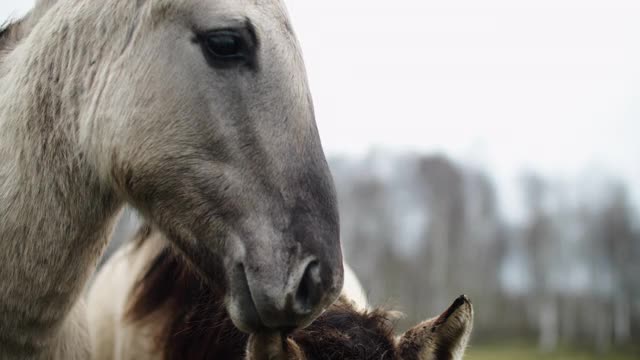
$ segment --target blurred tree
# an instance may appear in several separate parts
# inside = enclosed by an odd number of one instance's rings
[[[528,220],[525,226],[523,235],[527,249],[533,282],[533,293],[531,297],[536,310],[535,315],[539,328],[538,342],[540,349],[547,352],[556,349],[559,342],[559,316],[558,301],[552,287],[551,271],[554,267],[556,259],[554,255],[555,251],[554,243],[555,239],[553,219],[545,205],[548,189],[544,181],[539,177],[533,174],[527,174],[522,177],[525,202],[528,211]]]

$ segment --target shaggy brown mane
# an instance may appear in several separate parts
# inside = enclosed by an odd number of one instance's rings
[[[144,274],[137,282],[131,294],[127,315],[127,319],[132,322],[147,322],[151,324],[163,324],[156,335],[156,342],[165,360],[182,359],[196,360],[206,359],[243,360],[249,336],[236,329],[224,307],[224,287],[214,288],[207,287],[176,252],[167,247],[154,259]],[[340,299],[307,328],[295,331],[289,335],[304,351],[309,360],[394,360],[398,358],[395,350],[393,325],[387,312],[380,310],[358,312],[348,300]],[[149,227],[143,227],[137,236],[139,246],[148,238],[151,231]]]
[[[307,358],[315,360],[394,360],[398,359],[395,347],[393,322],[390,320],[388,312],[379,309],[361,312],[357,311],[349,301],[341,298],[308,327],[294,332],[290,337],[305,351]]]
[[[224,308],[224,288],[208,288],[176,252],[169,247],[163,250],[150,264],[143,276],[137,281],[131,293],[127,311],[127,320],[134,322],[146,322],[163,324],[156,335],[156,344],[160,348],[164,359],[243,359],[248,336],[235,328]],[[150,227],[144,225],[137,235],[138,249],[148,238],[151,233]]]

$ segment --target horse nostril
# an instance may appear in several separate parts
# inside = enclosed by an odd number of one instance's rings
[[[293,310],[299,315],[306,315],[312,312],[318,303],[321,301],[323,293],[321,277],[321,265],[316,259],[307,265],[299,284],[294,299]]]

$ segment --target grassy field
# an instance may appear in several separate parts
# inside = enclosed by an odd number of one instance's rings
[[[532,346],[511,344],[513,345],[477,345],[468,348],[465,358],[467,360],[640,360],[640,354],[628,352],[624,353],[618,353],[614,352],[609,354],[601,355],[592,354],[575,350],[564,350],[548,354],[541,354]]]

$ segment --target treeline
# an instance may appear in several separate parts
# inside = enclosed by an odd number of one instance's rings
[[[490,177],[481,170],[455,163],[442,156],[392,155],[374,153],[362,159],[336,158],[330,160],[339,195],[341,214],[342,238],[347,259],[361,278],[374,303],[397,307],[407,314],[406,324],[411,324],[436,313],[460,293],[470,294],[476,309],[475,337],[477,341],[516,338],[535,339],[542,350],[551,350],[566,343],[589,347],[595,351],[606,351],[616,346],[637,343],[640,339],[640,233],[635,212],[624,185],[615,181],[556,183],[532,174],[525,174],[520,178],[522,219],[517,221],[506,220],[500,208],[499,194]]]
[[[333,158],[330,163],[337,186],[341,216],[341,235],[346,257],[361,279],[373,303],[401,310],[407,315],[400,325],[410,325],[434,315],[447,306],[452,299],[463,293],[471,297],[476,310],[474,341],[536,340],[542,350],[552,350],[561,344],[572,344],[603,352],[618,346],[640,344],[640,227],[625,186],[615,181],[596,181],[592,179],[566,184],[559,183],[531,174],[523,175],[519,183],[524,216],[518,221],[507,220],[500,206],[500,194],[491,177],[480,169],[455,163],[442,156],[392,155],[378,152],[361,159]],[[117,227],[107,253],[111,253],[136,230],[139,222],[134,214],[127,210]]]

